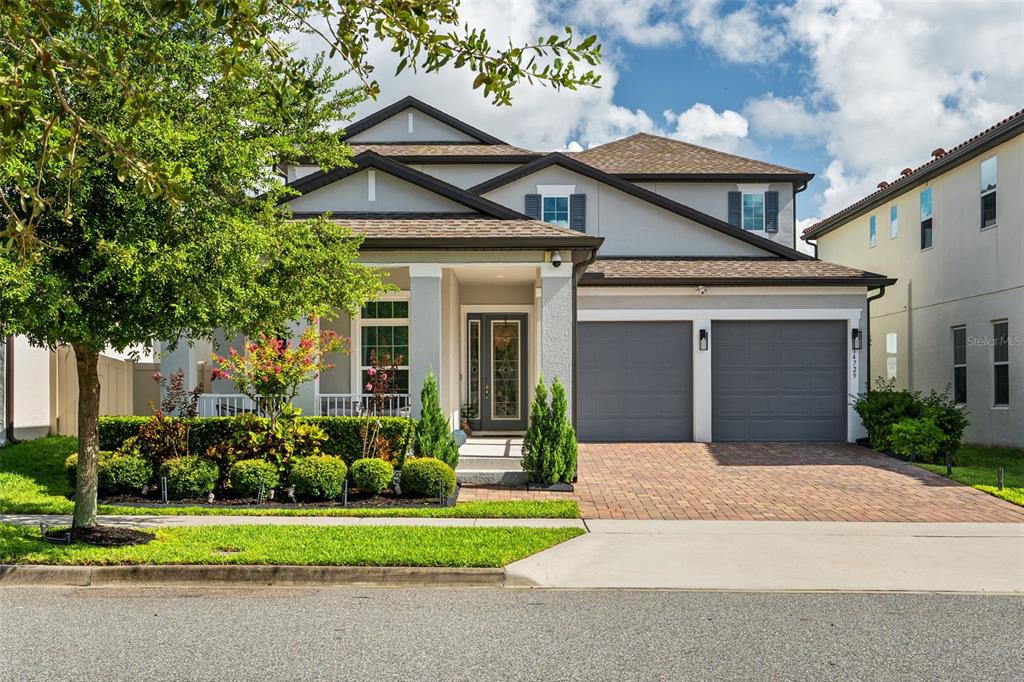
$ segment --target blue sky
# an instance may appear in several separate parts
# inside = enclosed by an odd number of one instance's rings
[[[950,147],[1024,106],[1024,1],[926,1],[890,3],[871,0],[740,2],[733,0],[463,0],[461,19],[487,29],[492,42],[527,42],[571,24],[581,34],[597,33],[605,49],[602,89],[555,93],[539,86],[517,88],[512,107],[496,109],[470,88],[471,75],[460,71],[392,76],[395,60],[383,45],[370,50],[383,91],[379,100],[359,106],[360,116],[411,93],[514,144],[540,150],[585,148],[642,130],[816,173],[816,178],[798,201],[798,217],[804,225],[836,211],[874,189],[879,180],[896,178],[901,168],[922,164],[936,146]]]

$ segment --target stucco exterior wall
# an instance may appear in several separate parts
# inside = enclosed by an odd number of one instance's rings
[[[348,143],[382,142],[478,142],[474,138],[411,107],[390,117],[370,128],[348,138]],[[410,125],[410,115],[413,119]]]
[[[524,209],[525,195],[538,192],[538,185],[573,185],[576,193],[587,194],[587,216],[586,233],[606,238],[600,250],[601,256],[762,256],[770,254],[754,246],[672,213],[592,179],[556,166],[551,166],[531,175],[495,189],[484,196],[489,199],[519,211]]]
[[[890,202],[857,216],[817,240],[819,258],[896,277],[899,281],[871,306],[872,377],[887,377],[890,361],[895,360],[897,387],[924,391],[945,391],[952,378],[952,326],[966,325],[968,337],[979,345],[968,346],[968,409],[972,423],[964,437],[974,442],[1024,445],[1024,244],[1024,166],[1024,136],[1019,136],[893,198]],[[991,347],[984,342],[992,333],[992,320],[1008,319],[1010,328],[1010,406],[994,407]],[[980,224],[980,164],[994,155],[998,160],[997,225],[982,230]],[[929,187],[932,191],[933,215],[933,247],[923,250],[920,246],[920,192]],[[890,237],[890,206],[898,207],[898,235]],[[869,247],[869,217],[876,216],[877,246]],[[896,352],[890,354],[886,335],[896,333]]]
[[[14,438],[19,439],[31,439],[47,435],[50,431],[51,417],[51,382],[47,379],[50,375],[50,349],[33,346],[26,337],[14,336],[13,389],[14,396],[13,409]]]
[[[760,232],[754,234],[795,249],[794,207],[795,203],[792,183],[742,183],[662,181],[660,182],[636,182],[637,185],[727,222],[728,218],[728,192],[733,191],[775,191],[779,193],[778,233]]]
[[[471,164],[406,164],[414,169],[437,178],[443,181],[464,189],[474,186],[489,179],[510,171],[520,166],[522,164],[492,164],[475,163]]]
[[[379,170],[367,169],[291,200],[287,203],[294,212],[313,213],[330,211],[337,212],[433,212],[460,213],[473,212],[469,208]],[[371,200],[370,181],[370,172],[373,172],[373,191]]]

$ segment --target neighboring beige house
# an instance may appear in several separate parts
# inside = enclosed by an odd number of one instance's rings
[[[345,140],[355,152],[353,167],[324,170],[305,162],[280,169],[297,195],[287,202],[296,220],[324,214],[364,235],[361,261],[382,269],[399,291],[364,307],[360,314],[323,323],[352,339],[352,352],[307,386],[297,402],[306,414],[352,414],[364,406],[367,363],[371,350],[403,356],[393,411],[419,414],[419,389],[430,368],[438,374],[442,406],[456,426],[464,417],[479,434],[517,434],[526,430],[531,393],[539,376],[564,382],[579,437],[586,441],[849,441],[864,434],[848,396],[865,388],[863,335],[868,293],[893,283],[884,276],[811,258],[795,250],[794,201],[811,174],[650,135],[636,135],[575,154],[540,153],[518,148],[418,100],[406,98],[348,126]],[[188,386],[201,385],[213,345],[181,339],[161,360],[164,374],[185,368]],[[216,380],[201,403],[203,414],[232,414],[252,408],[229,382]],[[219,353],[244,343],[220,334],[213,339]]]
[[[825,260],[893,275],[899,281],[870,305],[870,376],[895,380],[897,387],[926,391],[950,389],[956,401],[966,406],[971,424],[966,434],[967,441],[1024,446],[1024,114],[1023,110],[949,150],[935,149],[932,160],[889,183],[880,183],[878,191],[806,230],[802,238],[817,244],[817,255]]]

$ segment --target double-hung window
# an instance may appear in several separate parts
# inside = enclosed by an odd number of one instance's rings
[[[997,406],[1005,406],[1009,404],[1009,346],[1008,323],[1007,319],[993,322],[993,368],[994,390],[993,403]]]
[[[966,327],[961,325],[952,328],[953,346],[953,365],[952,388],[953,396],[955,404],[964,405],[967,401],[967,365],[966,352],[967,348]]]
[[[875,247],[877,244],[877,225],[876,216],[871,215],[869,219],[869,236],[868,234],[869,247]]]
[[[898,236],[899,229],[898,224],[898,208],[895,204],[890,207],[890,238],[895,240]]]
[[[993,156],[981,162],[980,170],[981,222],[981,230],[996,225],[997,219],[997,157]]]
[[[569,227],[569,196],[544,196],[543,200],[542,217],[543,221],[549,223],[564,227]]]
[[[765,231],[765,197],[764,193],[743,193],[742,198],[742,227],[745,230],[756,231]]]
[[[920,236],[921,250],[933,247],[933,221],[932,198],[932,189],[924,189],[920,194]]]
[[[409,386],[409,300],[381,300],[367,303],[362,308],[359,321],[360,335],[359,368],[360,392],[364,392],[369,379],[368,370],[373,366],[374,356],[380,364],[388,365],[393,364],[398,368],[393,382],[398,393],[408,393]]]

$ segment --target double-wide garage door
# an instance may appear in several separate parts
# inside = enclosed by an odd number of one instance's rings
[[[710,397],[712,412],[712,440],[719,441],[846,441],[847,398],[845,321],[725,321],[711,323],[712,380]],[[691,322],[583,322],[578,328],[576,396],[578,438],[585,441],[684,441],[693,439],[693,331]]]

